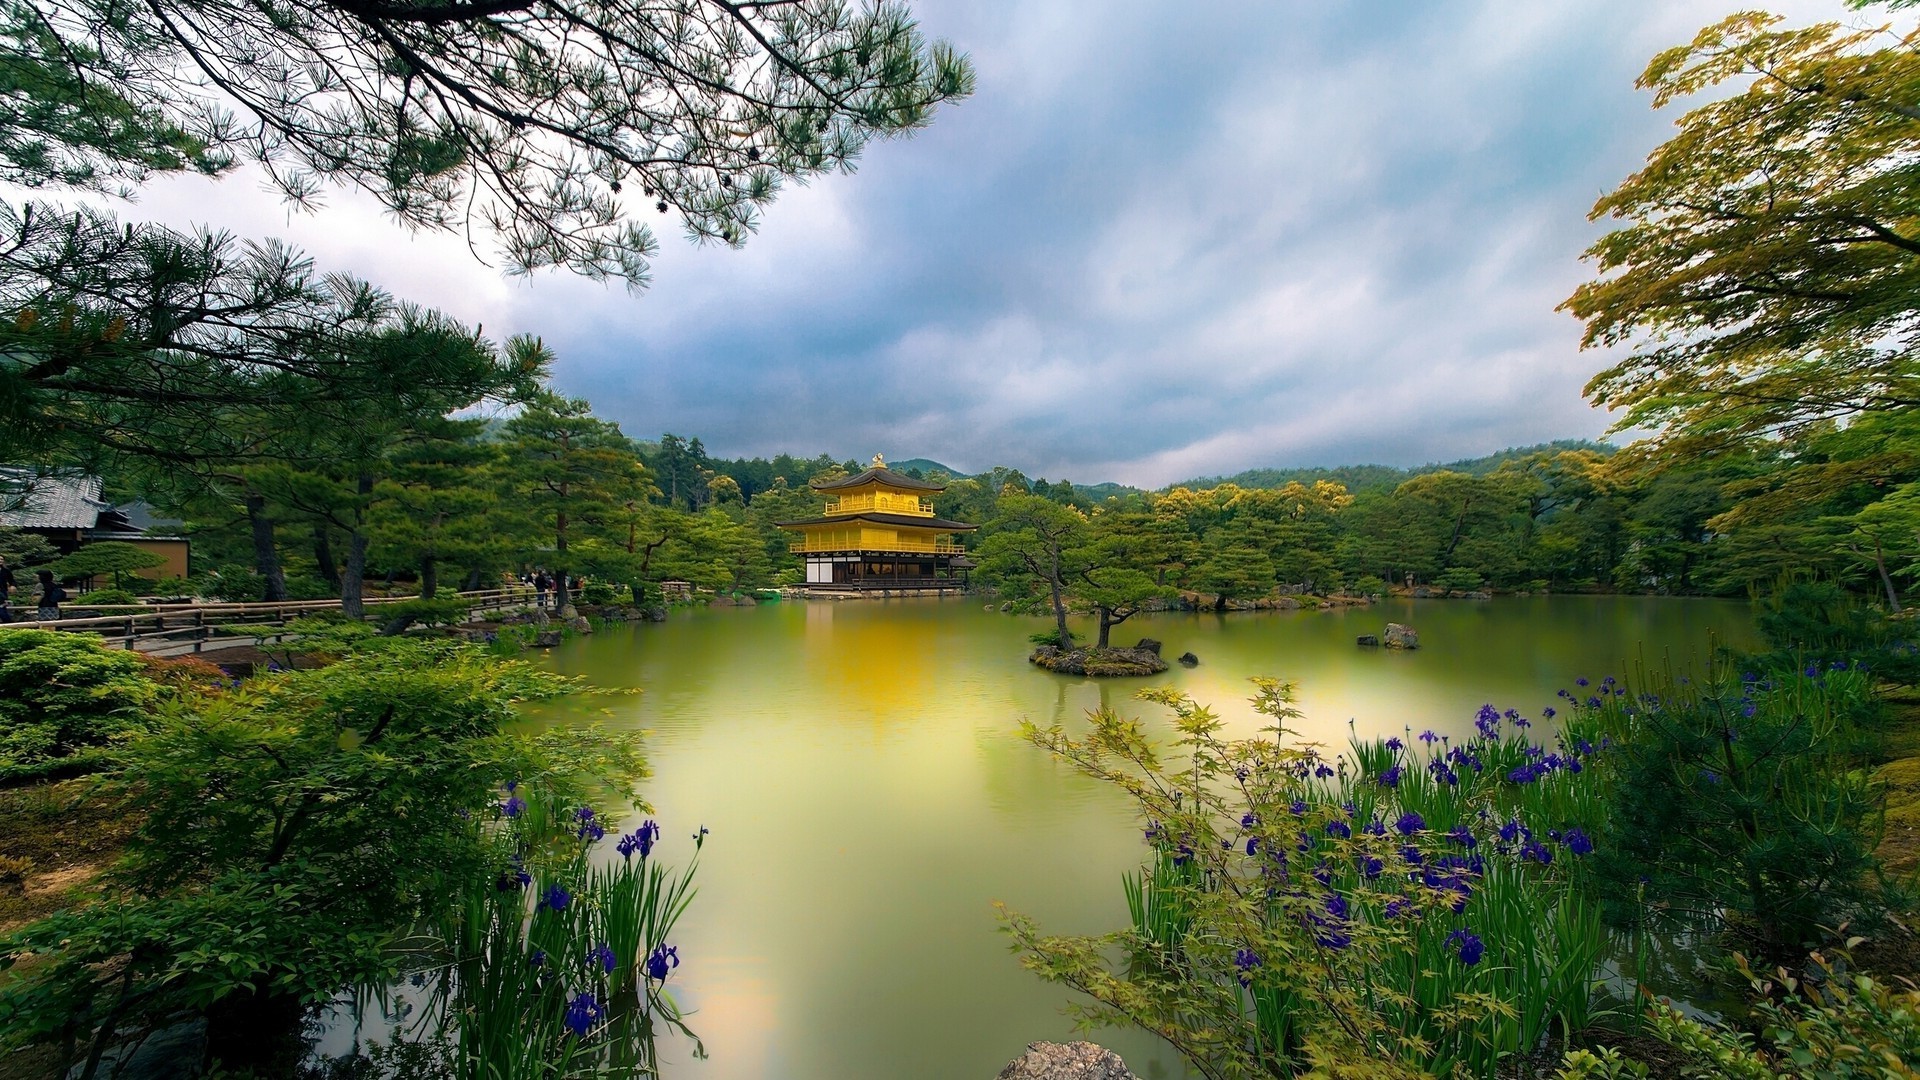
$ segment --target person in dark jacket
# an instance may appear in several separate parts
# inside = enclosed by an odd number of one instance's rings
[[[17,578],[12,568],[8,565],[4,556],[0,556],[0,624],[13,621],[10,605],[10,595],[17,583]]]
[[[60,618],[59,605],[67,599],[66,591],[54,578],[53,572],[41,569],[37,574],[39,585],[37,619],[44,621],[54,621]]]

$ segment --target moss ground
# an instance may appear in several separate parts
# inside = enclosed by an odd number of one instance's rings
[[[0,790],[0,933],[93,897],[100,871],[116,857],[139,824],[119,802],[94,790],[95,781],[83,779]]]

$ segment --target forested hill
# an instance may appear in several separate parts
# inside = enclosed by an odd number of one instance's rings
[[[1399,468],[1382,465],[1352,465],[1328,467],[1264,468],[1249,469],[1230,476],[1196,478],[1175,486],[1202,489],[1230,483],[1244,488],[1278,488],[1292,482],[1310,483],[1316,480],[1331,480],[1342,484],[1351,492],[1392,489],[1417,475],[1444,470],[1479,476],[1493,472],[1506,462],[1536,454],[1584,450],[1610,455],[1618,449],[1612,445],[1583,439],[1566,439],[1523,447],[1505,449],[1480,457],[1408,468]]]

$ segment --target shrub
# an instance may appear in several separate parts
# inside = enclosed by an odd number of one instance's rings
[[[194,588],[187,578],[169,577],[149,580],[144,578],[135,577],[129,579],[127,583],[128,591],[144,596],[169,598],[178,597],[193,597]]]
[[[82,594],[72,602],[74,606],[91,609],[98,615],[113,615],[136,614],[148,610],[133,592],[122,589],[101,589]]]
[[[1468,568],[1454,567],[1446,570],[1434,580],[1435,584],[1450,591],[1475,591],[1481,588],[1484,578],[1479,572]]]
[[[239,603],[258,601],[264,592],[264,580],[250,567],[237,564],[227,564],[193,578],[194,590],[199,596],[212,600]]]
[[[4,557],[10,566],[17,568],[36,566],[53,561],[59,556],[58,549],[40,535],[13,528],[0,528],[0,557]]]
[[[1579,711],[1580,719],[1613,747],[1600,768],[1612,791],[1596,868],[1617,920],[1662,918],[1687,927],[1733,925],[1770,955],[1787,956],[1816,942],[1841,921],[1870,919],[1886,908],[1869,830],[1879,806],[1863,762],[1875,709],[1870,675],[1841,662],[1836,666],[1738,668],[1721,659],[1699,679],[1661,674],[1643,677],[1633,689],[1612,679],[1561,691]]]
[[[1027,738],[1087,774],[1122,787],[1141,809],[1150,851],[1145,867],[1125,883],[1132,928],[1100,937],[1044,937],[1030,920],[1009,914],[1007,924],[1030,971],[1088,994],[1097,1004],[1076,1010],[1095,1026],[1130,1021],[1165,1038],[1206,1076],[1322,1074],[1334,1062],[1365,1076],[1494,1075],[1502,1057],[1535,1050],[1550,1032],[1584,1028],[1605,949],[1605,932],[1582,887],[1598,796],[1585,774],[1589,748],[1536,745],[1519,713],[1482,709],[1477,737],[1452,747],[1435,736],[1356,743],[1338,761],[1286,744],[1292,687],[1257,679],[1254,707],[1275,722],[1264,738],[1225,743],[1214,713],[1169,688],[1139,693],[1174,712],[1179,769],[1164,764],[1146,728],[1105,708],[1094,712],[1086,739],[1023,724]]]
[[[452,594],[434,599],[416,598],[380,606],[376,610],[377,618],[384,624],[383,633],[395,634],[416,623],[427,627],[446,626],[467,622],[473,605],[468,601]]]
[[[1909,984],[1896,987],[1848,970],[1844,949],[1833,958],[1815,952],[1802,977],[1781,970],[1756,975],[1740,957],[1735,959],[1755,995],[1750,1021],[1761,1037],[1695,1019],[1662,1002],[1649,1004],[1645,1016],[1655,1037],[1703,1064],[1693,1075],[1724,1077],[1734,1080],[1890,1080],[1920,1075],[1920,992]],[[1572,1074],[1575,1079],[1606,1074],[1589,1071]]]
[[[90,636],[62,632],[0,629],[0,783],[91,771],[107,764],[124,741],[147,726],[149,714],[161,697],[158,686],[145,677],[146,664],[134,653],[106,648]]]
[[[1355,579],[1351,586],[1353,594],[1367,596],[1381,596],[1387,592],[1387,583],[1380,577],[1373,575],[1364,575]]]
[[[596,581],[583,586],[579,593],[580,601],[585,604],[596,606],[605,606],[615,602],[615,591],[613,587],[603,582]]]
[[[289,1017],[352,986],[382,986],[404,963],[397,946],[417,920],[441,920],[459,903],[467,882],[499,873],[483,824],[502,786],[519,777],[576,806],[593,797],[630,798],[632,783],[644,774],[634,739],[587,730],[518,736],[505,733],[516,700],[559,694],[569,682],[523,664],[496,662],[463,645],[393,640],[320,671],[291,672],[254,680],[240,690],[179,705],[126,751],[124,771],[114,785],[145,822],[114,873],[119,893],[0,938],[0,968],[32,953],[38,962],[0,987],[0,1048],[30,1042],[112,1042],[116,1032],[204,1009],[211,1013],[211,1042],[268,1017]]]

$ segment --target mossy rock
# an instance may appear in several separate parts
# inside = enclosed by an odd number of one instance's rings
[[[1089,647],[1066,651],[1054,646],[1040,646],[1029,656],[1031,663],[1057,673],[1094,677],[1120,677],[1152,675],[1167,671],[1167,664],[1153,651],[1137,648],[1103,649]]]

